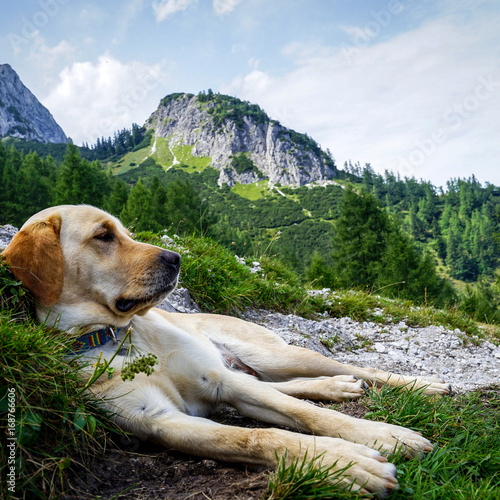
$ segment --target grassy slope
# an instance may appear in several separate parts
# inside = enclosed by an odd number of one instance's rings
[[[263,180],[255,183],[249,184],[244,184],[236,183],[231,189],[234,193],[248,200],[253,201],[275,195],[273,191],[269,189],[269,184],[267,180]]]
[[[110,168],[115,175],[123,174],[138,167],[146,158],[151,158],[165,169],[175,165],[177,169],[181,165],[189,165],[186,169],[187,172],[201,171],[211,163],[211,158],[207,157],[201,157],[192,155],[192,150],[193,146],[184,145],[171,147],[169,143],[169,138],[155,138],[151,145],[136,151],[129,152],[116,162],[110,163]]]
[[[500,385],[472,393],[446,398],[425,396],[420,393],[411,393],[395,388],[383,388],[379,390],[371,390],[362,402],[337,404],[332,409],[348,412],[364,413],[364,418],[405,426],[419,431],[432,440],[436,449],[421,460],[409,460],[393,455],[388,458],[397,466],[399,489],[390,495],[390,499],[463,500],[479,499],[484,500],[495,500],[499,498],[500,484],[500,436],[499,432],[500,408]],[[267,499],[285,498],[299,500],[314,499],[350,499],[358,497],[340,484],[338,474],[316,462],[313,467],[296,462],[287,468],[281,461],[277,471],[271,475]],[[332,491],[332,481],[337,487]]]

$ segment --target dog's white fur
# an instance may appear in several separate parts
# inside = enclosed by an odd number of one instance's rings
[[[347,473],[356,490],[381,493],[397,487],[396,470],[380,452],[399,450],[408,457],[417,457],[432,450],[430,442],[419,434],[403,427],[354,418],[296,398],[340,401],[362,397],[365,385],[410,385],[432,394],[447,394],[451,388],[440,381],[396,375],[371,368],[361,368],[341,364],[312,351],[288,345],[268,329],[231,317],[206,314],[172,314],[152,307],[176,287],[178,271],[178,255],[155,246],[135,242],[117,219],[94,207],[66,205],[47,209],[29,219],[4,252],[13,272],[38,299],[37,313],[40,320],[75,335],[107,326],[132,327],[132,341],[138,352],[156,354],[159,360],[152,375],[138,374],[133,381],[122,381],[120,374],[124,360],[119,354],[112,363],[115,371],[111,379],[103,375],[91,388],[114,413],[117,423],[135,435],[183,452],[225,461],[270,466],[275,465],[276,456],[314,457],[322,454],[322,463],[340,468],[353,464]],[[206,419],[219,403],[229,404],[245,415],[307,434],[272,428],[254,429],[223,425]],[[100,348],[89,351],[81,357],[89,373],[101,350],[103,358],[109,360],[117,348],[110,342]]]

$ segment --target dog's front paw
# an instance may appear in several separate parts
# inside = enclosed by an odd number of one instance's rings
[[[398,488],[396,467],[377,451],[371,448],[355,443],[333,438],[314,437],[314,452],[320,459],[323,465],[332,465],[334,469],[346,468],[343,482],[351,486],[352,490],[364,494],[375,494],[379,496],[384,496],[391,491]]]
[[[340,375],[338,376],[330,377],[324,380],[324,388],[323,392],[325,399],[337,402],[341,402],[353,399],[357,399],[364,395],[368,387],[365,381],[357,378],[351,375]]]
[[[355,440],[374,449],[391,453],[396,452],[401,454],[408,458],[420,458],[426,453],[433,451],[433,446],[430,441],[417,432],[400,426],[379,422],[361,420],[357,431],[359,434]]]

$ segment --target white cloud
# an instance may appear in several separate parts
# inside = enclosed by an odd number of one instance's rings
[[[158,22],[165,20],[168,17],[178,12],[184,11],[197,2],[197,0],[153,0],[153,9],[155,13],[155,17]],[[231,13],[242,0],[213,0],[213,7],[216,15],[223,16]]]
[[[53,47],[49,47],[39,33],[36,33],[33,38],[29,54],[28,59],[34,62],[38,67],[47,68],[52,68],[57,61],[61,58],[66,58],[72,56],[74,53],[74,48],[71,44],[64,40],[63,40]]]
[[[248,60],[248,66],[254,70],[258,70],[257,69],[260,63],[259,59],[253,58],[253,57]]]
[[[186,10],[189,6],[198,0],[155,0],[153,3],[153,9],[155,13],[156,20],[159,22],[165,20],[169,16],[177,12]]]
[[[99,137],[110,137],[117,130],[130,127],[133,122],[142,124],[150,113],[156,109],[159,99],[164,93],[162,88],[168,77],[163,68],[163,64],[148,65],[138,62],[123,63],[108,54],[103,54],[95,64],[91,62],[79,62],[65,68],[58,74],[58,80],[47,97],[41,101],[49,109],[68,136],[77,144],[84,142],[92,143]]]
[[[284,48],[283,53],[292,59],[297,67],[285,74],[277,75],[254,69],[245,76],[237,78],[223,91],[260,104],[272,117],[300,132],[307,132],[325,148],[330,148],[340,166],[348,159],[370,162],[378,171],[397,170],[403,175],[429,179],[440,185],[453,176],[468,176],[477,171],[479,164],[492,165],[490,177],[480,174],[479,179],[500,184],[500,168],[493,172],[493,165],[498,165],[500,126],[500,73],[496,48],[499,44],[498,16],[490,15],[479,18],[472,16],[465,21],[448,14],[382,43],[373,37],[370,43],[337,47],[291,44]]]
[[[226,15],[232,12],[240,2],[242,0],[214,0],[213,5],[216,14],[219,15]]]

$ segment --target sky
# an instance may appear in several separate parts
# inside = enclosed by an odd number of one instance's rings
[[[482,183],[500,184],[500,2],[494,0],[121,0],[26,0],[3,3],[0,21],[0,63],[10,63],[23,82],[48,109],[75,144],[94,143],[98,137],[112,136],[115,131],[145,122],[164,96],[174,92],[196,93],[209,89],[258,104],[272,118],[297,132],[306,133],[331,152],[341,169],[346,161],[369,163],[376,172],[391,171],[405,177],[417,177],[445,187],[447,179],[476,177]]]

